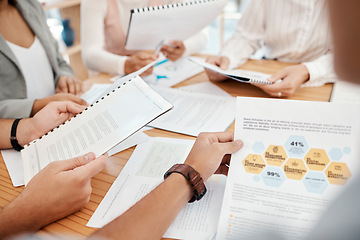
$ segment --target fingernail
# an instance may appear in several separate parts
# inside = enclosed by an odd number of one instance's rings
[[[239,146],[243,146],[243,141],[238,139],[239,140],[235,140],[235,141]]]
[[[85,161],[89,161],[94,160],[94,154],[92,153],[88,153],[83,157],[87,160]]]

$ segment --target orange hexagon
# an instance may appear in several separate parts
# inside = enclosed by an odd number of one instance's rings
[[[283,170],[288,179],[300,180],[303,178],[307,171],[307,169],[302,159],[297,159],[291,158],[287,160],[283,167]]]
[[[243,161],[244,169],[245,167],[246,172],[255,174],[259,174],[266,166],[265,161],[264,161],[262,156],[258,154],[249,154]]]
[[[266,161],[269,165],[277,166],[281,166],[285,161],[287,159],[287,155],[284,148],[282,146],[274,145],[270,145],[267,149],[264,154]]]
[[[331,184],[344,185],[345,185],[348,180],[352,175],[349,169],[345,163],[332,162],[326,170],[325,172],[326,176]]]
[[[324,149],[310,149],[310,151],[306,154],[305,158],[305,162],[310,170],[321,171],[323,171],[330,161]]]

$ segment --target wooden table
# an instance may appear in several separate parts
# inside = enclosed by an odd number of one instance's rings
[[[107,192],[112,184],[123,168],[130,157],[135,148],[132,147],[109,158],[106,168],[92,179],[92,185],[93,191],[89,202],[84,209],[45,227],[37,233],[41,236],[53,236],[66,234],[70,234],[76,237],[83,238],[93,233],[96,229],[85,226],[88,221]],[[23,187],[14,188],[12,184],[4,162],[0,154],[0,208],[3,208],[11,201],[22,192]],[[245,84],[230,80],[215,84],[233,96],[264,97],[269,97],[259,89],[249,84]],[[332,88],[332,84],[326,84],[325,86],[314,88],[301,88],[289,99],[316,101],[329,101]],[[271,74],[291,64],[265,60],[259,61],[250,61],[241,68],[244,69],[258,71]],[[150,136],[192,139],[192,137],[186,136],[181,134],[173,133],[157,129],[153,129],[145,132]],[[174,86],[179,87],[209,80],[204,72]],[[86,81],[88,87],[93,83],[109,83],[110,76],[105,74],[101,74]],[[234,128],[234,123],[227,131],[233,132]]]

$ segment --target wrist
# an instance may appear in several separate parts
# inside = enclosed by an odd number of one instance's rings
[[[131,67],[132,63],[132,59],[129,57],[127,57],[126,61],[125,59],[124,68],[124,72],[126,75],[131,73],[132,72],[131,69],[132,71]]]
[[[23,146],[22,147],[26,145],[32,141],[39,137],[36,133],[33,127],[32,120],[32,119],[28,118],[30,119],[22,119],[19,123],[17,128],[17,132],[16,134],[19,145]]]
[[[185,164],[174,164],[164,175],[164,179],[165,179],[174,174],[184,177],[187,181],[191,187],[193,193],[189,203],[196,201],[194,200],[199,200],[206,194],[207,190],[203,180],[201,176],[194,168],[189,165]]]
[[[31,113],[31,117],[35,115],[37,112],[41,110],[41,109],[44,105],[44,98],[40,99],[35,99],[33,105]]]
[[[304,80],[302,83],[304,83],[310,80],[310,73],[306,65],[304,64],[300,64],[301,67],[303,72]]]

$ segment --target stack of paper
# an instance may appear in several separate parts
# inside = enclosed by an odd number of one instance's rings
[[[194,142],[193,140],[187,140],[164,138],[153,138],[148,141],[137,146],[134,152],[124,168],[89,221],[87,226],[101,228],[123,213],[163,181],[163,174],[174,164],[184,162]],[[196,202],[189,204],[183,209],[164,235],[165,238],[207,240],[212,238],[215,234],[220,212],[222,198],[225,186],[225,177],[221,176],[216,176],[207,182],[208,192],[201,201]]]

